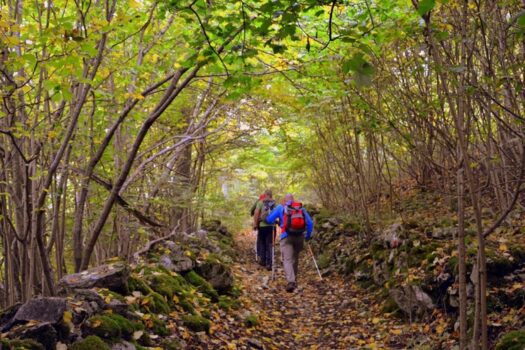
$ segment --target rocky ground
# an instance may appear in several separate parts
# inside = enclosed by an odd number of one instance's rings
[[[0,314],[0,325],[2,332],[0,340],[0,349],[62,350],[67,349],[77,350],[108,349],[116,350],[153,349],[211,349],[230,348],[231,339],[236,339],[255,323],[253,315],[244,307],[239,286],[234,280],[231,266],[236,258],[233,237],[219,222],[209,222],[196,234],[172,237],[151,244],[139,254],[131,265],[117,260],[96,268],[64,277],[60,282],[61,296],[50,298],[35,298],[23,304],[14,305]]]
[[[65,277],[60,283],[61,297],[37,298],[0,312],[0,349],[70,349],[74,350],[97,349],[127,350],[144,349],[455,349],[457,345],[457,263],[454,240],[454,218],[438,203],[430,209],[419,206],[415,197],[402,220],[375,224],[376,232],[370,237],[365,234],[360,224],[351,218],[320,212],[315,215],[317,231],[312,243],[323,277],[321,281],[307,250],[301,254],[299,288],[293,293],[284,292],[285,282],[277,248],[276,278],[272,281],[271,273],[255,264],[253,247],[255,238],[251,233],[231,234],[217,221],[208,222],[196,234],[173,237],[151,244],[138,254],[133,264],[113,261],[94,269]],[[519,240],[524,219],[517,215],[488,240],[489,304],[489,328],[492,347],[498,350],[525,348],[525,332],[519,330],[525,326],[525,243]],[[471,229],[467,240],[471,272],[475,245]]]
[[[458,332],[457,314],[458,310],[458,274],[456,244],[456,229],[457,219],[454,212],[441,198],[422,193],[415,192],[398,203],[397,215],[373,224],[374,232],[366,236],[361,223],[353,217],[335,216],[323,211],[316,216],[318,234],[313,243],[318,253],[318,262],[325,275],[339,274],[358,284],[361,289],[377,295],[376,302],[380,303],[385,315],[396,317],[418,331],[424,330],[423,334],[407,332],[416,348],[441,349],[453,349],[457,346]],[[516,212],[493,234],[487,238],[487,254],[489,330],[491,348],[502,349],[525,349],[525,242],[523,238],[523,229],[525,222],[525,213]],[[468,288],[469,304],[473,306],[473,269],[476,254],[475,223],[472,212],[467,211],[467,221]],[[483,220],[488,225],[493,221],[491,212],[487,209],[483,214]],[[468,313],[472,318],[472,309]]]

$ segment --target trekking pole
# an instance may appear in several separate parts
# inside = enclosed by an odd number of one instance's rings
[[[275,280],[275,241],[277,228],[274,224],[274,228],[272,234],[272,248],[271,246],[272,252],[272,281]]]
[[[258,261],[258,253],[257,249],[258,237],[257,230],[254,229],[253,231],[253,235],[254,234],[256,239],[255,240],[254,251],[255,249],[255,259],[257,263]]]
[[[314,255],[312,250],[310,244],[307,244],[308,248],[308,250],[311,256],[315,266],[320,279],[322,281],[323,279],[320,272],[319,268]]]

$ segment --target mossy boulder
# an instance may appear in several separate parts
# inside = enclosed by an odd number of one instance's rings
[[[520,330],[512,331],[504,335],[496,345],[496,350],[521,350],[525,349],[525,328]]]
[[[95,349],[100,350],[111,350],[109,346],[100,338],[99,337],[94,335],[90,335],[83,339],[72,344],[69,348],[69,350],[91,350]]]
[[[157,293],[152,291],[152,292],[143,298],[141,302],[141,306],[147,311],[151,313],[160,314],[167,314],[171,311],[167,301],[165,297]]]
[[[198,288],[199,291],[208,296],[214,301],[218,301],[219,296],[217,292],[209,282],[201,276],[194,271],[191,271],[185,275],[186,280],[194,286]]]
[[[245,317],[244,322],[245,326],[250,328],[254,327],[258,325],[258,319],[257,315],[253,314],[249,314],[249,315]]]
[[[6,339],[1,339],[0,342],[0,349],[27,350],[45,350],[45,349],[43,345],[33,340],[29,340],[23,339],[25,340],[16,339],[12,340]]]
[[[129,291],[133,292],[134,291],[138,291],[145,295],[150,294],[148,293],[154,292],[153,291],[144,280],[144,279],[140,277],[133,274],[132,274],[128,281],[128,285]]]
[[[181,350],[186,348],[180,341],[179,339],[164,339],[161,343],[161,345],[162,349],[167,350]]]
[[[154,315],[151,319],[150,327],[149,328],[156,334],[160,336],[166,336],[170,333],[166,326],[165,322],[164,322]]]
[[[81,327],[82,331],[82,335],[86,337],[92,335],[105,339],[109,340],[113,340],[118,339],[122,337],[122,333],[120,325],[114,320],[111,317],[103,315],[97,315],[89,318]]]
[[[205,261],[197,266],[196,270],[202,277],[208,281],[215,290],[222,294],[229,292],[233,286],[234,281],[234,277],[232,272],[229,266],[220,259],[220,257],[215,254],[210,254]]]
[[[207,319],[201,316],[197,315],[184,315],[182,318],[183,324],[188,328],[193,331],[198,332],[202,331],[209,332],[211,324],[211,322]]]
[[[166,273],[159,272],[155,272],[146,277],[149,282],[152,289],[159,294],[165,296],[167,299],[169,301],[173,299],[173,295],[181,296],[185,294],[189,288],[188,284],[182,276],[178,275],[174,276],[170,274]]]
[[[236,310],[240,308],[241,304],[239,300],[231,298],[227,296],[223,295],[222,294],[219,298],[217,305],[224,311],[228,311],[232,309]]]
[[[330,255],[332,255],[328,252],[324,252],[318,256],[317,260],[318,266],[320,269],[324,269],[328,267],[329,267],[331,260]]]
[[[111,314],[107,316],[116,323],[120,329],[123,338],[127,340],[131,339],[134,332],[140,330],[144,329],[143,324],[139,322],[134,322],[123,316],[118,314]]]
[[[193,314],[195,313],[195,309],[192,303],[188,300],[184,298],[185,299],[180,299],[178,304],[182,307],[182,309],[188,313]]]

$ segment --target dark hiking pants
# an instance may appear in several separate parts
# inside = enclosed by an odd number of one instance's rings
[[[266,226],[262,227],[259,227],[258,231],[257,250],[259,255],[260,265],[272,267],[272,251],[273,247],[272,244],[273,226]]]

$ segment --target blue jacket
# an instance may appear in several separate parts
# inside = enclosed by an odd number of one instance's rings
[[[272,224],[279,218],[280,226],[282,230],[284,223],[284,205],[278,205],[268,216],[266,219],[267,223]],[[313,229],[313,222],[308,212],[303,208],[305,214],[306,224],[306,239],[310,239]],[[285,232],[282,232],[280,238],[281,240],[287,237],[289,235]]]

